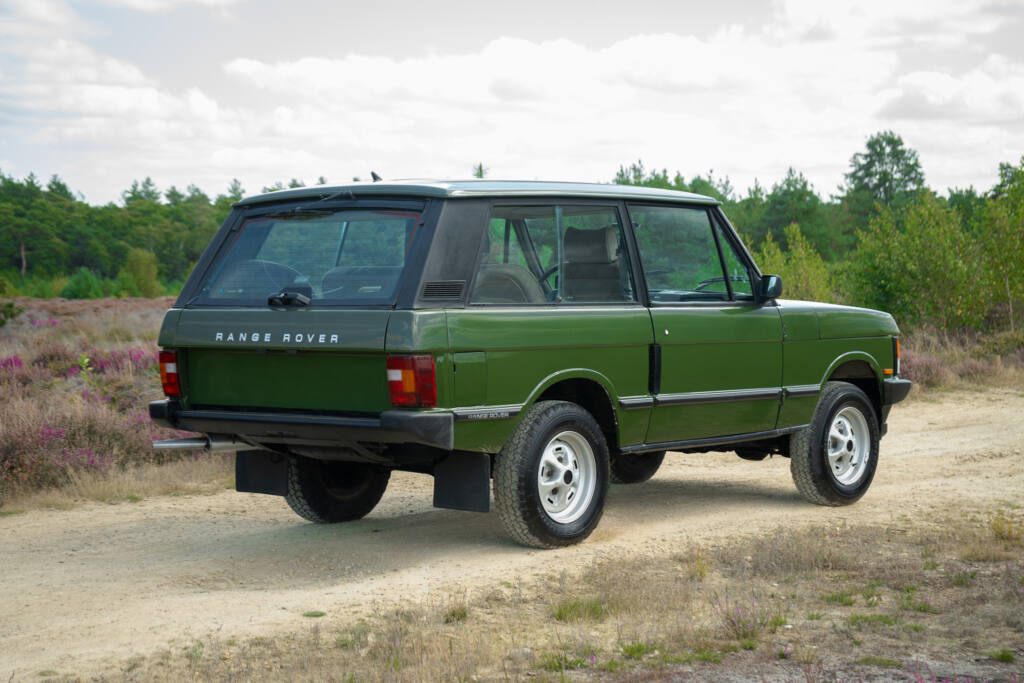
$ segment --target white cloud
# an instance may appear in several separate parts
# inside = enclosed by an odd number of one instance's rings
[[[246,0],[103,0],[107,4],[114,7],[121,7],[141,11],[165,11],[183,5],[191,4],[216,8],[224,8],[244,2]]]
[[[494,176],[609,181],[618,166],[642,157],[649,167],[679,169],[688,176],[713,168],[744,189],[758,176],[764,186],[780,179],[790,165],[804,171],[824,194],[839,184],[849,159],[871,133],[892,127],[920,152],[933,186],[987,184],[999,161],[1018,158],[1024,145],[1024,64],[994,55],[965,73],[905,68],[899,47],[922,41],[978,48],[976,36],[992,28],[992,18],[973,0],[834,3],[788,0],[778,4],[777,21],[761,30],[727,27],[711,35],[636,35],[597,49],[564,39],[543,42],[497,37],[477,51],[401,59],[353,54],[340,58],[309,56],[278,62],[242,55],[223,64],[223,74],[233,82],[231,101],[201,83],[172,91],[131,63],[114,58],[67,36],[25,42],[0,81],[0,95],[17,107],[24,122],[15,134],[41,149],[76,150],[65,170],[37,168],[39,173],[60,172],[94,201],[112,198],[133,178],[151,175],[161,184],[195,182],[214,191],[239,176],[250,189],[292,177],[343,181],[374,168],[388,176],[467,176],[473,163],[484,161]],[[150,10],[168,9],[180,0],[106,0],[116,4]],[[27,0],[6,0],[23,24],[41,26]],[[48,0],[58,15],[69,8],[57,0]]]

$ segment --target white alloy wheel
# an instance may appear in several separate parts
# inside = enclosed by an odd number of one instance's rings
[[[829,428],[826,439],[826,452],[829,468],[836,481],[845,486],[852,486],[857,484],[865,474],[870,456],[871,444],[867,420],[861,411],[853,406],[847,406],[836,413]]]
[[[594,453],[587,439],[575,431],[564,431],[555,435],[545,447],[539,463],[537,479],[538,491],[544,512],[556,523],[568,524],[577,520],[588,510],[597,487],[597,469]]]

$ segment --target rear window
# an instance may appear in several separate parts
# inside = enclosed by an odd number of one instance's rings
[[[358,210],[349,209],[326,214],[265,216],[245,221],[237,233],[232,234],[217,256],[192,304],[266,305],[269,297],[285,291],[302,293],[311,298],[313,303],[378,305],[393,303],[420,215],[414,211]]]

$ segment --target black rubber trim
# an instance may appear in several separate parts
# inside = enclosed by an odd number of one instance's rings
[[[782,388],[757,388],[751,389],[695,392],[672,394],[659,394],[654,397],[655,405],[660,406],[696,404],[707,404],[753,400],[779,399],[782,394]]]
[[[728,436],[696,439],[648,444],[641,444],[619,448],[621,453],[639,453],[664,450],[673,450],[683,448],[693,448],[722,445],[777,437],[799,431],[809,425],[800,425],[791,427],[766,431],[732,435]]]
[[[815,396],[819,394],[821,390],[821,384],[815,384],[813,385],[796,385],[784,387],[784,393],[786,397],[795,397],[793,398]]]
[[[653,407],[655,400],[653,397],[625,397],[619,399],[620,406],[624,410],[644,409]]]
[[[912,387],[912,381],[905,379],[894,378],[883,380],[883,396],[882,405],[892,405],[905,399]]]
[[[453,414],[449,412],[432,413],[400,410],[390,410],[368,417],[350,417],[268,412],[249,412],[211,409],[197,410],[181,410],[178,401],[166,400],[150,403],[150,414],[153,421],[162,426],[203,433],[230,434],[252,437],[271,437],[275,442],[304,441],[314,440],[340,443],[374,442],[391,443],[417,443],[451,450],[454,442]]]

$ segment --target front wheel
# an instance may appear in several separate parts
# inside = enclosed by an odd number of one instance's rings
[[[609,481],[608,451],[605,439],[594,418],[579,405],[561,401],[540,401],[530,408],[497,457],[494,475],[495,503],[506,531],[517,541],[531,547],[550,548],[570,545],[584,540],[597,525],[602,514]]]
[[[310,521],[318,523],[334,523],[360,519],[369,513],[378,503],[386,489],[390,476],[390,471],[378,466],[360,463],[319,460],[301,456],[290,456],[288,466],[288,491],[285,500],[297,514]]]
[[[878,460],[880,435],[877,417],[868,397],[856,386],[843,382],[829,382],[824,386],[810,426],[792,435],[790,445],[791,473],[799,491],[809,502],[831,506],[848,505],[860,499],[868,489],[873,479]]]

